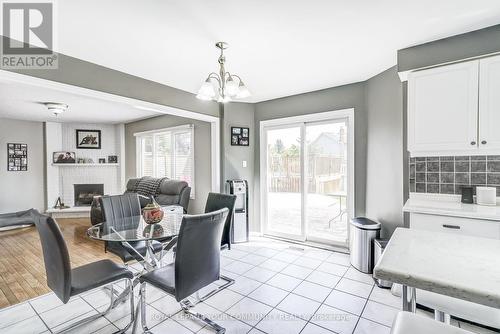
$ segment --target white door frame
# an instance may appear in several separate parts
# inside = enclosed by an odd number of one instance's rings
[[[355,208],[355,173],[354,128],[354,108],[317,113],[283,118],[268,120],[259,122],[260,148],[260,214],[261,230],[264,234],[268,234],[266,223],[267,209],[267,191],[268,187],[267,182],[267,134],[266,129],[269,128],[289,127],[295,124],[316,123],[343,118],[348,120],[348,177],[347,202],[348,220],[354,216]],[[301,165],[302,178],[302,189],[305,190],[305,163]],[[301,224],[304,232],[305,216],[306,211],[302,210]],[[301,141],[301,154],[306,153],[304,149],[304,141]],[[306,204],[304,201],[305,196],[302,196],[302,206],[304,209]],[[348,242],[345,244],[333,244],[339,246],[348,247]],[[304,128],[302,125],[301,130],[301,135],[304,136]],[[305,241],[304,233],[299,241]],[[280,236],[290,238],[289,234]],[[349,240],[349,229],[347,229],[348,237]],[[273,233],[274,235],[279,236],[279,234]]]
[[[220,119],[217,117],[177,108],[113,94],[58,82],[3,70],[0,70],[0,82],[20,83],[40,87],[52,89],[59,91],[115,102],[127,104],[139,109],[152,111],[161,114],[171,115],[208,122],[211,124],[211,189],[215,192],[220,192]],[[121,160],[125,161],[124,155]]]

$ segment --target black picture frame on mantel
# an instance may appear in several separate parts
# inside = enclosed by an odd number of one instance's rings
[[[101,130],[94,130],[76,129],[76,145],[77,149],[101,149]]]
[[[234,146],[249,146],[249,128],[247,127],[231,127],[231,145]]]

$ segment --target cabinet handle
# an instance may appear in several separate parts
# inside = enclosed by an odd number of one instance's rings
[[[471,141],[471,145],[476,145],[476,141]]]
[[[452,229],[460,229],[461,227],[457,225],[453,225],[443,224],[442,227]]]
[[[488,143],[486,142],[488,141],[484,140],[480,143],[484,145]]]

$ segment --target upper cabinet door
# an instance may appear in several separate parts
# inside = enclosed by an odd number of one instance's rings
[[[486,58],[480,60],[480,79],[479,102],[479,146],[482,151],[500,150],[500,55],[495,57]]]
[[[478,104],[478,91],[479,61],[469,61],[410,73],[408,80],[408,149],[413,156],[420,154],[434,155],[456,152],[467,153],[471,151],[477,152],[478,142],[477,134]]]

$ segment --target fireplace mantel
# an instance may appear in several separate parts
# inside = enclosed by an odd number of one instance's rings
[[[75,207],[74,184],[104,184],[104,194],[111,195],[123,193],[125,186],[125,142],[125,132],[123,124],[98,124],[64,123],[46,122],[45,140],[46,146],[46,212],[57,217],[89,217],[89,207]],[[100,129],[102,134],[102,147],[98,150],[78,149],[75,142],[76,129]],[[52,157],[53,153],[58,151],[75,152],[77,157],[94,161],[94,163],[82,163],[62,164],[54,163]],[[52,208],[59,196],[69,208],[61,210]],[[106,159],[110,156],[118,156],[118,163],[98,163],[99,159]]]
[[[121,165],[118,163],[52,163],[52,166],[65,167],[111,167],[116,166],[114,167],[118,167]]]

